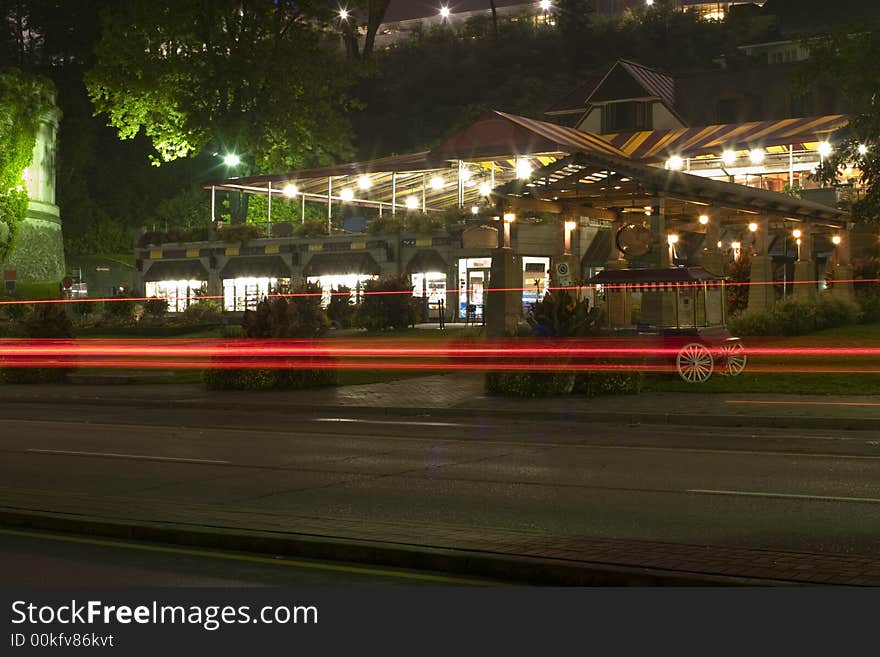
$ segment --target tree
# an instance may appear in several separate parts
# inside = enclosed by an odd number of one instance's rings
[[[817,172],[818,179],[828,184],[838,184],[854,164],[858,168],[861,183],[865,185],[865,195],[852,203],[853,220],[880,224],[880,99],[877,92],[880,87],[880,31],[867,29],[862,32],[823,36],[809,41],[813,66],[809,76],[834,81],[844,93],[853,109],[847,131],[840,139],[835,139],[833,154],[825,160]]]
[[[339,20],[347,53],[354,61],[365,61],[370,59],[374,49],[376,36],[380,26],[384,21],[384,17],[390,4],[390,0],[355,0],[348,9],[349,13],[347,18]],[[360,31],[362,26],[364,30],[364,36],[363,47],[360,43]]]
[[[328,163],[351,154],[351,129],[344,112],[349,103],[345,93],[349,78],[343,66],[322,42],[322,36],[294,0],[214,0],[130,0],[104,12],[102,37],[96,48],[96,63],[86,76],[86,85],[97,112],[104,114],[123,140],[145,134],[154,149],[153,161],[159,164],[205,152],[241,154],[244,167],[237,173],[298,168]]]

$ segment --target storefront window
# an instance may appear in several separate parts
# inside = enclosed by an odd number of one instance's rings
[[[322,307],[326,308],[330,303],[332,292],[337,290],[341,287],[346,287],[350,289],[352,298],[356,299],[359,294],[365,282],[377,279],[376,275],[354,274],[343,274],[341,275],[325,275],[308,277],[306,282],[320,284],[322,288]]]
[[[424,299],[426,298],[427,310],[427,317],[431,319],[436,319],[440,311],[441,303],[445,304],[446,298],[446,285],[447,277],[445,272],[418,272],[411,274],[411,280],[413,284],[413,296]]]
[[[255,309],[262,299],[279,290],[279,287],[289,288],[289,279],[281,279],[265,277],[243,277],[232,279],[223,279],[224,311],[237,312]]]
[[[146,296],[162,298],[168,301],[168,312],[183,312],[191,302],[201,295],[203,287],[207,285],[207,281],[183,280],[176,281],[166,281],[146,282],[145,287]]]
[[[469,310],[473,317],[478,318],[483,317],[485,287],[488,283],[492,261],[491,257],[459,259],[459,317],[463,319],[468,317]]]
[[[523,267],[522,282],[522,301],[524,312],[530,310],[532,306],[542,299],[549,289],[549,279],[550,257],[538,257],[522,256]]]

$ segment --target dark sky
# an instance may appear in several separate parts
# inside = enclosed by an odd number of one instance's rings
[[[470,11],[484,9],[489,11],[490,5],[489,0],[392,0],[385,18],[387,22],[432,16],[438,13],[441,4],[447,4],[453,12]],[[496,0],[496,7],[502,7],[519,4],[523,4],[528,0]]]

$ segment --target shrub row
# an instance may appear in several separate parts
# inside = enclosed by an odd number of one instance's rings
[[[746,311],[732,318],[729,323],[730,332],[738,336],[785,336],[800,335],[820,330],[858,323],[861,317],[861,310],[858,304],[828,294],[824,294],[812,301],[790,300],[778,304],[768,311],[755,312]]]
[[[488,372],[485,379],[485,389],[487,394],[523,398],[536,398],[574,394],[592,397],[603,395],[628,395],[640,393],[643,385],[644,375],[637,370],[622,370],[618,371],[599,370],[576,373],[506,372]]]

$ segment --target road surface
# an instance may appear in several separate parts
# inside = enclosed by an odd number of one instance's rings
[[[0,431],[0,491],[26,497],[28,492],[127,498],[148,507],[151,503],[202,504],[301,516],[361,518],[366,523],[386,521],[444,523],[474,527],[512,528],[566,535],[868,555],[880,554],[880,433],[597,425],[474,418],[464,421],[425,418],[360,417],[322,409],[309,416],[188,409],[138,408],[4,403]]]

